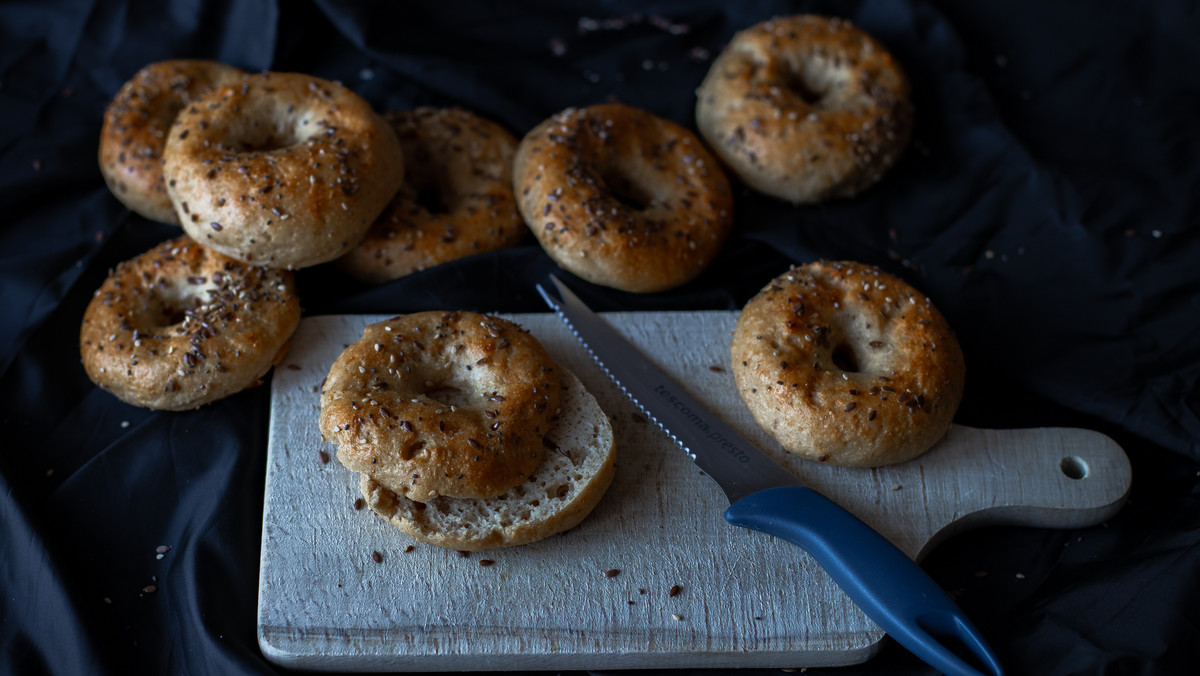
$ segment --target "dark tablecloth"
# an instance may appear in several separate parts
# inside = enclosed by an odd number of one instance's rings
[[[96,147],[105,104],[125,80],[150,61],[179,57],[212,58],[247,69],[300,71],[342,81],[381,110],[456,103],[522,132],[565,107],[618,99],[692,127],[694,92],[714,56],[735,31],[775,15],[814,11],[847,16],[889,46],[911,76],[918,114],[914,141],[883,182],[854,199],[798,208],[737,188],[737,228],[719,258],[697,281],[668,293],[636,296],[575,282],[585,300],[600,310],[734,309],[790,264],[826,257],[878,264],[928,293],[957,330],[969,362],[969,384],[958,422],[980,427],[1080,426],[1108,433],[1126,449],[1135,472],[1128,506],[1104,525],[1067,531],[996,526],[957,536],[934,551],[923,564],[977,622],[1013,674],[1183,674],[1200,670],[1200,511],[1198,507],[1200,319],[1200,18],[1188,2],[654,2],[404,2],[374,6],[335,2],[106,2],[78,0],[0,4],[0,541],[0,673],[268,673],[277,670],[256,647],[255,623],[269,387],[253,389],[193,412],[159,413],[130,407],[90,384],[79,363],[78,334],[82,311],[110,268],[179,232],[133,215],[108,194],[96,165]],[[532,285],[556,268],[531,238],[522,246],[457,262],[374,288],[353,282],[328,265],[304,270],[297,276],[306,313],[395,313],[440,307],[515,312],[543,310]],[[927,673],[929,669],[892,643],[866,665],[808,673]]]

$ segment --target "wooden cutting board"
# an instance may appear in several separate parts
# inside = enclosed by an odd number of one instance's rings
[[[724,523],[725,497],[660,430],[648,423],[598,369],[554,314],[510,315],[540,339],[554,358],[579,376],[612,419],[619,453],[615,481],[598,507],[578,528],[532,545],[460,557],[456,553],[413,542],[367,510],[354,510],[359,478],[339,465],[318,431],[319,385],[338,354],[380,316],[325,316],[303,320],[287,357],[273,375],[260,576],[258,634],[263,654],[281,665],[306,669],[384,671],[830,666],[863,662],[877,652],[884,636],[807,554],[786,542]],[[1047,527],[1077,527],[1098,523],[1118,511],[1130,487],[1130,465],[1121,448],[1102,434],[1078,429],[984,430],[955,426],[933,450],[909,464],[877,469],[848,469],[788,457],[757,427],[735,391],[727,347],[736,312],[682,313],[613,313],[605,316],[636,346],[738,431],[793,470],[799,477],[872,525],[915,559],[961,528],[1001,522]]]

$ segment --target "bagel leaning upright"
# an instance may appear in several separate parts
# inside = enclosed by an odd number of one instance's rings
[[[193,101],[216,88],[236,82],[246,75],[239,69],[212,61],[180,59],[153,63],[143,68],[122,86],[106,110],[99,145],[99,163],[103,177],[114,196],[132,210],[149,219],[177,225],[179,221],[165,188],[162,165],[168,131],[178,113]]]

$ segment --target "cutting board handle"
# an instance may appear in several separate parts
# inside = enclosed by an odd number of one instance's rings
[[[983,525],[1008,524],[1048,528],[1074,528],[1095,525],[1114,515],[1126,501],[1133,477],[1127,455],[1114,440],[1096,431],[1073,428],[1048,428],[991,430],[954,425],[943,440],[924,459],[922,477],[937,476],[947,485],[925,492],[931,499],[952,500],[954,507],[940,512],[949,518],[941,524],[933,523],[927,542],[914,554],[919,559],[944,539],[962,530]]]

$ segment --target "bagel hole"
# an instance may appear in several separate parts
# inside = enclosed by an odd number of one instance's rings
[[[604,167],[599,178],[601,182],[611,197],[632,210],[641,211],[647,208],[655,201],[654,196],[645,190],[642,185],[617,167]]]
[[[423,209],[431,214],[447,214],[450,210],[442,190],[435,185],[431,184],[418,189],[415,199],[416,203]]]
[[[832,361],[837,368],[844,372],[848,372],[855,373],[860,371],[859,359],[854,349],[848,343],[841,343],[834,348],[832,352]]]
[[[812,77],[807,77],[806,73],[788,69],[783,74],[783,83],[786,88],[809,105],[816,106],[824,99],[828,88],[817,82]]]
[[[291,130],[278,130],[256,126],[252,126],[245,129],[245,133],[230,139],[228,144],[235,152],[243,154],[260,153],[268,153],[272,151],[284,149],[301,143],[305,140]]]
[[[178,325],[186,319],[188,311],[194,310],[202,304],[196,289],[180,289],[173,285],[169,285],[157,291],[156,302],[148,304],[145,308],[133,322],[137,328],[147,331],[154,331]]]
[[[428,398],[438,403],[446,406],[463,407],[468,406],[472,403],[467,393],[460,389],[449,386],[438,386],[428,390],[425,394]]]
[[[151,322],[155,328],[161,328],[173,326],[183,322],[186,317],[186,312],[183,308],[172,305],[163,305],[155,316],[151,318]]]

